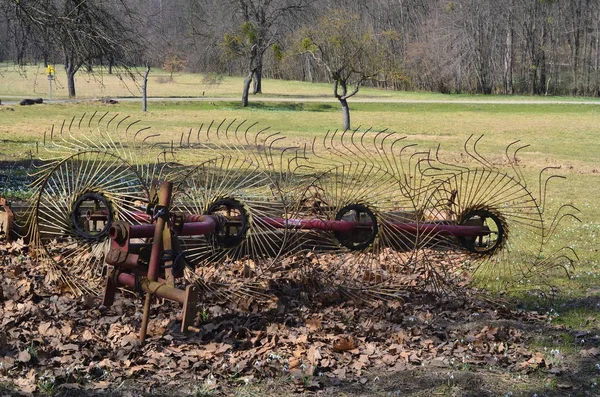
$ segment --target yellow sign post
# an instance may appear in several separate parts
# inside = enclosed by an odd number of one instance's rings
[[[49,84],[49,100],[52,100],[52,82],[54,78],[55,70],[53,65],[48,65],[46,71],[48,76]]]

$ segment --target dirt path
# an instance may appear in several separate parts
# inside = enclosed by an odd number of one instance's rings
[[[379,103],[434,104],[469,104],[522,105],[542,105],[546,104],[553,105],[600,105],[600,100],[553,100],[533,99],[529,100],[505,98],[503,99],[462,99],[458,98],[438,99],[429,100],[427,99],[406,99],[383,97],[370,97],[365,96],[349,99],[353,103]],[[322,103],[338,103],[337,99],[328,96],[312,97],[292,96],[288,97],[272,96],[252,96],[249,102],[299,102]],[[152,97],[147,99],[150,102],[175,102],[179,101],[202,102],[235,102],[241,99],[237,97]],[[51,101],[45,99],[45,103],[69,103],[86,102],[100,100],[100,98],[82,98],[80,99],[55,99]],[[26,97],[3,96],[2,104],[11,105],[16,105],[18,102]],[[141,97],[114,97],[115,101],[134,102],[141,101]]]

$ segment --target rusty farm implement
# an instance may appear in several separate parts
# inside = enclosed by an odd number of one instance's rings
[[[322,139],[290,146],[279,134],[246,122],[228,121],[202,126],[181,136],[177,145],[123,117],[95,114],[66,123],[46,135],[45,145],[52,157],[40,163],[32,187],[34,191],[27,213],[28,235],[33,252],[47,270],[47,279],[68,287],[74,293],[102,293],[104,306],[111,305],[120,287],[146,294],[140,338],[144,340],[152,295],[182,303],[182,332],[193,330],[198,302],[210,299],[269,299],[294,287],[311,289],[312,293],[341,295],[361,299],[393,299],[416,289],[456,294],[456,285],[472,281],[486,286],[520,282],[569,263],[572,252],[562,250],[548,256],[541,252],[561,218],[574,216],[575,208],[564,205],[550,220],[544,213],[545,187],[549,178],[541,178],[538,196],[533,196],[517,164],[517,153],[525,147],[515,143],[508,146],[502,169],[485,159],[477,150],[478,139],[468,139],[464,154],[473,161],[471,167],[443,160],[437,151],[423,150],[388,131],[348,131],[327,133]]]

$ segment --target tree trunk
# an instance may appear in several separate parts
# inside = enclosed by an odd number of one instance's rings
[[[548,27],[545,21],[542,26],[542,44],[540,48],[540,55],[539,59],[540,71],[539,75],[540,79],[538,90],[539,90],[538,95],[547,95],[547,66],[546,53],[548,34]]]
[[[350,110],[347,101],[348,100],[343,97],[339,97],[341,98],[338,98],[340,102],[342,107],[343,121],[343,126],[344,130],[348,130],[351,128],[350,119]]]
[[[504,59],[504,94],[511,95],[513,94],[513,38],[512,15],[512,2],[509,8],[507,28],[505,56]]]
[[[600,96],[600,89],[599,85],[600,81],[599,77],[600,55],[600,18],[600,7],[598,10],[598,17],[596,18],[595,33],[595,49],[594,72],[595,76],[594,77],[594,96]]]
[[[262,65],[258,67],[257,68],[255,72],[254,71],[253,84],[253,94],[262,94]]]
[[[73,60],[67,59],[65,66],[67,77],[68,92],[69,98],[75,98],[76,96],[75,83],[74,79],[75,73],[76,73],[78,68],[76,68],[72,61]]]
[[[147,65],[143,80],[142,91],[142,108],[143,112],[147,112],[147,88],[148,76],[150,71],[150,67],[151,66]]]
[[[248,105],[248,100],[250,85],[252,81],[253,76],[253,72],[250,72],[246,78],[244,80],[243,86],[242,103],[242,107],[247,107]]]

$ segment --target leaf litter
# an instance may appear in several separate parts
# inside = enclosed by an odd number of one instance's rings
[[[178,333],[180,305],[157,299],[153,303],[146,344],[141,346],[138,339],[142,306],[140,296],[122,293],[111,308],[102,307],[98,298],[73,299],[58,288],[46,282],[34,260],[28,256],[22,242],[8,243],[0,242],[0,384],[6,384],[23,393],[49,393],[61,389],[96,390],[114,390],[128,380],[135,380],[136,389],[149,391],[157,387],[202,384],[204,390],[222,392],[232,385],[282,378],[290,392],[313,392],[350,382],[367,383],[373,374],[391,373],[422,367],[455,370],[468,366],[526,373],[542,368],[552,367],[543,354],[528,347],[519,323],[548,323],[547,316],[535,313],[511,311],[466,289],[460,298],[447,299],[414,293],[400,301],[364,301],[298,296],[268,303],[244,302],[245,312],[232,302],[213,302],[202,307],[197,334],[185,335]],[[592,348],[582,353],[592,357],[598,354],[597,349]]]

